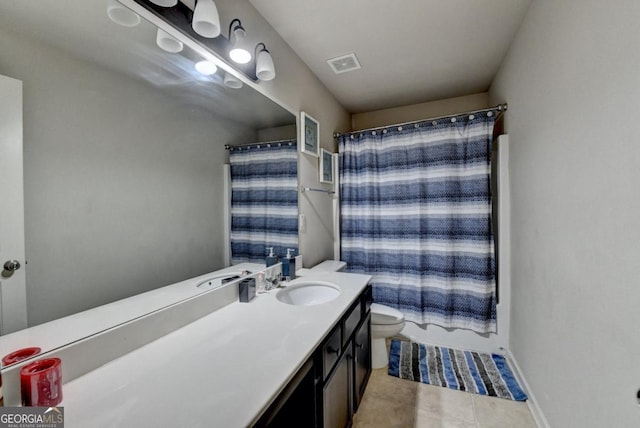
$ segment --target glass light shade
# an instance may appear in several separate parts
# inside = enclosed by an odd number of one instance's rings
[[[159,6],[166,7],[172,7],[176,5],[178,1],[179,0],[149,0],[153,3]]]
[[[109,0],[107,6],[107,13],[110,19],[114,22],[120,25],[127,27],[134,27],[138,25],[141,21],[140,16],[115,0]]]
[[[225,86],[230,87],[228,88],[238,89],[242,87],[243,83],[238,79],[229,73],[225,73],[225,76],[223,81]]]
[[[217,8],[213,0],[197,0],[192,21],[192,27],[195,32],[200,35],[207,38],[214,38],[220,36],[220,22]]]
[[[163,30],[158,27],[157,33],[156,42],[159,47],[165,51],[171,53],[177,53],[183,51],[183,43],[172,36]]]
[[[200,73],[204,75],[213,75],[217,70],[217,66],[213,63],[209,61],[205,60],[196,63],[195,66],[196,70]]]
[[[251,59],[252,55],[248,50],[244,48],[245,31],[241,26],[237,26],[233,31],[233,35],[232,48],[229,53],[230,58],[235,62],[240,64],[244,64],[248,63]]]
[[[268,81],[274,79],[276,74],[274,65],[272,57],[269,52],[265,48],[257,54],[256,63],[256,75],[260,80],[264,81]]]
[[[230,58],[235,62],[240,64],[244,64],[248,63],[251,59],[251,55],[247,50],[240,48],[235,48],[230,51]]]

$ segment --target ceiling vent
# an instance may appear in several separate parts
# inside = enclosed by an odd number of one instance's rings
[[[341,56],[327,60],[327,62],[331,68],[336,74],[340,74],[362,68],[355,54],[351,53],[346,55]]]

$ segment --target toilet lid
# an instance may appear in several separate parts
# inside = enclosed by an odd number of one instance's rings
[[[404,315],[399,311],[391,307],[375,303],[371,303],[371,324],[385,325],[396,324],[400,323],[404,321]]]

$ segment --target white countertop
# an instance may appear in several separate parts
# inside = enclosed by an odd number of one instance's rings
[[[248,303],[235,302],[66,384],[63,388],[66,427],[222,427],[227,428],[248,426],[255,421],[297,371],[370,280],[371,276],[340,273],[311,273],[296,281],[322,280],[334,283],[341,288],[341,295],[333,301],[313,306],[296,306],[283,303],[275,298],[276,290],[258,296]]]

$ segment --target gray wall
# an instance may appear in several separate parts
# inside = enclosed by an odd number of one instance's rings
[[[267,128],[258,130],[258,141],[274,141],[290,139],[297,139],[297,128],[295,124],[291,125],[287,125],[271,128]]]
[[[475,94],[404,106],[373,111],[364,113],[352,114],[352,126],[353,130],[358,130],[395,124],[410,121],[414,121],[463,112],[483,109],[489,107],[489,94],[486,92]]]
[[[511,348],[549,424],[554,427],[640,427],[640,411],[635,394],[640,386],[638,359],[640,352],[640,228],[638,224],[640,209],[640,148],[636,126],[640,93],[640,35],[637,20],[640,15],[640,1],[630,0],[612,2],[538,0],[533,3],[490,91],[492,103],[508,101],[507,124],[511,147],[512,241],[512,299]]]
[[[24,131],[28,324],[33,325],[214,270],[223,266],[223,179],[221,166],[225,156],[223,145],[256,140],[255,131],[178,103],[145,84],[82,61],[71,58],[61,51],[0,31],[0,73],[24,81]]]

